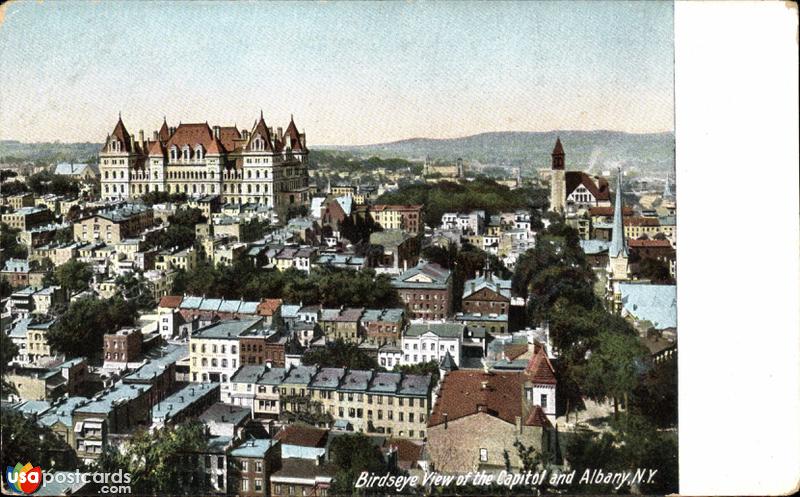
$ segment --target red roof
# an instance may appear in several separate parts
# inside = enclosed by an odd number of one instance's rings
[[[300,134],[293,120],[293,115],[288,126],[283,136],[283,143],[287,143],[286,137],[290,137],[291,141],[292,150],[295,151],[301,152],[305,150],[304,144],[302,142]]]
[[[278,310],[282,304],[282,299],[262,299],[257,308],[257,314],[261,316],[273,316]]]
[[[131,142],[129,133],[128,133],[120,116],[116,125],[110,136],[102,150],[103,153],[109,151],[109,144],[112,137],[121,142],[121,147],[120,151],[125,152],[131,152]]]
[[[534,406],[526,420],[525,425],[531,426],[546,427],[550,427],[552,426],[550,422],[540,406]]]
[[[370,210],[375,211],[419,211],[423,209],[423,205],[415,204],[410,205],[388,204],[375,204],[370,207]]]
[[[609,217],[613,216],[614,212],[614,206],[595,206],[589,208],[590,216],[602,216]],[[629,216],[633,215],[634,211],[631,207],[623,207],[623,216]]]
[[[165,153],[162,143],[158,141],[152,141],[148,143],[148,156],[155,156],[164,157]]]
[[[534,383],[541,384],[556,384],[556,380],[553,367],[544,349],[540,344],[536,343],[534,346],[534,352],[526,367],[525,372],[526,376]]]
[[[577,171],[568,171],[565,173],[566,191],[567,196],[573,192],[578,186],[582,185],[599,201],[610,200],[610,193],[608,183],[606,179],[599,177],[593,177],[583,172]]]
[[[455,370],[446,374],[442,382],[437,400],[429,419],[428,427],[444,423],[446,413],[448,422],[482,412],[514,424],[517,417],[523,418],[523,386],[526,380],[524,373],[514,372],[489,372],[470,370]]]
[[[642,217],[631,217],[623,220],[626,226],[660,226],[660,222],[658,218]]]
[[[168,126],[166,121],[165,117],[158,134],[158,138],[161,142],[166,143],[170,138],[170,134]]]
[[[224,146],[220,142],[217,138],[212,137],[212,139],[207,149],[206,153],[209,154],[219,155],[225,152]]]
[[[399,462],[403,468],[410,468],[422,458],[423,445],[407,439],[395,438],[387,439],[384,444],[384,450],[388,451],[390,448],[396,450],[398,463]]]
[[[627,241],[629,248],[672,248],[670,241],[665,239],[632,239]]]
[[[169,308],[178,308],[182,301],[182,296],[164,296],[160,299],[158,307]]]
[[[275,435],[275,439],[280,441],[284,444],[311,447],[324,447],[328,431],[305,425],[295,424],[286,426],[279,432]]]
[[[564,150],[562,144],[560,140],[560,137],[557,137],[557,139],[554,148],[552,152],[552,155],[564,155]]]
[[[263,118],[263,113],[259,120],[255,124],[245,149],[252,150],[251,146],[253,141],[258,134],[265,142],[265,151],[274,151],[273,139],[269,130]]]
[[[166,144],[167,148],[174,146],[180,148],[184,146],[190,146],[193,150],[196,145],[201,145],[207,150],[213,139],[213,132],[207,123],[188,123],[186,124],[180,124]]]
[[[243,139],[238,129],[234,126],[230,126],[228,127],[220,127],[219,136],[219,140],[227,152],[231,152],[236,149],[236,141]]]

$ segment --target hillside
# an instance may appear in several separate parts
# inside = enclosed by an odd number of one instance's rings
[[[47,164],[62,162],[91,163],[96,163],[98,151],[104,146],[98,143],[70,143],[50,142],[28,143],[11,140],[0,140],[0,163],[12,164],[29,162]]]
[[[411,160],[422,160],[427,156],[434,160],[451,161],[461,157],[466,161],[490,166],[513,167],[521,166],[528,170],[550,167],[550,155],[557,136],[561,138],[566,154],[567,168],[598,172],[621,165],[625,168],[662,176],[674,166],[674,133],[634,134],[610,131],[551,131],[547,132],[493,132],[452,139],[438,139],[416,138],[387,143],[361,146],[327,146],[322,148],[348,151],[362,156],[393,157]]]

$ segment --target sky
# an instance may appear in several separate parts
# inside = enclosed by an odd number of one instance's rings
[[[292,114],[298,127],[306,131],[308,144],[349,145],[377,143],[417,137],[448,138],[493,131],[610,130],[640,133],[673,130],[673,4],[667,1],[420,2],[352,3],[205,2],[59,1],[5,3],[0,31],[0,138],[25,141],[102,142],[121,114],[129,131],[143,129],[149,137],[166,116],[169,123],[193,122],[250,127],[262,110],[268,125],[285,128]]]

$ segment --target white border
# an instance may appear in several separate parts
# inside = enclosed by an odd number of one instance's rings
[[[678,206],[678,285],[680,416],[680,493],[695,495],[751,495],[788,494],[797,488],[800,470],[800,371],[798,364],[800,329],[798,280],[800,276],[798,198],[798,95],[797,5],[792,2],[679,2],[675,4],[676,52],[676,150]]]

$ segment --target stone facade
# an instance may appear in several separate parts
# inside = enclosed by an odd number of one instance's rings
[[[521,461],[513,444],[517,439],[527,447],[533,447],[538,451],[547,450],[548,433],[542,427],[532,426],[523,426],[521,422],[514,424],[495,417],[485,412],[476,412],[475,414],[449,422],[429,427],[427,448],[433,469],[443,472],[456,472],[475,471],[482,467],[505,467],[505,454],[507,453],[512,469],[521,469]]]
[[[308,151],[305,145],[305,133],[299,132],[292,118],[285,132],[281,127],[275,129],[266,125],[262,114],[250,130],[233,127],[210,126],[206,123],[181,124],[177,127],[168,126],[165,119],[160,130],[154,132],[152,138],[145,141],[144,132],[140,130],[138,140],[128,132],[120,118],[99,155],[101,186],[101,194],[104,199],[131,198],[150,192],[182,193],[191,196],[220,195],[221,203],[264,204],[276,210],[309,203],[307,162]]]

